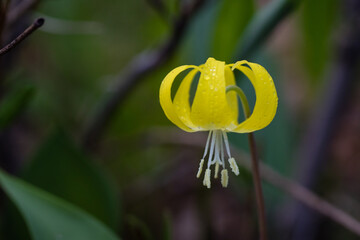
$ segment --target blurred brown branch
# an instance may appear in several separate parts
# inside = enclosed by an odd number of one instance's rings
[[[321,198],[311,191],[294,181],[281,175],[265,164],[259,161],[260,171],[261,178],[287,193],[300,202],[329,218],[356,234],[360,236],[360,222],[342,210]],[[203,148],[206,140],[206,136],[201,136],[198,134],[183,134],[176,130],[158,129],[154,131],[149,132],[152,144],[172,144]],[[252,170],[250,156],[246,153],[237,149],[232,149],[232,151],[237,158],[237,162],[246,169],[251,172]]]
[[[36,30],[41,27],[44,23],[44,18],[38,18],[27,28],[21,34],[8,44],[2,48],[0,50],[0,56],[4,55],[5,54],[15,47]]]
[[[86,149],[91,150],[96,146],[111,120],[116,111],[134,88],[145,76],[158,68],[166,62],[174,53],[178,47],[189,25],[190,19],[198,12],[205,2],[205,0],[195,0],[184,6],[180,14],[174,22],[172,32],[168,39],[158,48],[152,51],[145,51],[134,57],[132,61],[124,68],[124,72],[120,74],[117,80],[117,85],[107,100],[99,109],[86,129],[83,138],[83,144]]]
[[[336,51],[337,55],[330,72],[326,77],[324,84],[324,97],[314,110],[314,114],[310,116],[310,123],[308,129],[304,135],[303,142],[300,151],[297,169],[300,169],[298,179],[298,181],[308,189],[312,189],[316,186],[322,171],[329,161],[327,155],[329,151],[329,146],[334,133],[338,128],[338,122],[344,111],[345,107],[352,99],[354,87],[358,79],[356,79],[356,73],[360,59],[360,1],[356,0],[346,0],[342,6],[344,11],[344,16],[342,27],[341,41],[338,45]],[[317,238],[316,231],[320,223],[320,219],[313,211],[298,203],[293,204],[285,213],[289,217],[283,225],[292,225],[292,231],[293,239],[300,240],[305,238],[309,240]],[[284,227],[289,229],[289,226]]]

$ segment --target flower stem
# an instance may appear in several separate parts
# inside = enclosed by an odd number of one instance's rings
[[[250,109],[248,101],[245,94],[241,88],[237,86],[233,85],[231,85],[226,87],[226,92],[233,91],[235,91],[238,95],[242,104],[244,114],[245,118],[245,119],[249,118],[250,114]]]
[[[256,145],[253,133],[249,133],[248,136],[249,145],[250,147],[253,177],[254,186],[257,205],[257,211],[258,215],[259,225],[260,240],[267,240],[266,220],[265,213],[265,207],[264,200],[261,183],[259,170],[257,153],[256,149]],[[240,87],[232,85],[226,88],[226,92],[231,91],[235,91],[239,96],[240,100],[242,104],[244,114],[246,119],[250,117],[250,110],[248,102],[246,96]]]
[[[251,154],[252,165],[253,179],[255,189],[256,199],[258,211],[259,224],[260,240],[267,240],[266,220],[265,213],[265,207],[264,200],[261,183],[259,171],[258,161],[256,147],[255,141],[253,133],[249,133],[248,138]]]

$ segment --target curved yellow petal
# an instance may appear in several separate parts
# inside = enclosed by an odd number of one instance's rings
[[[254,87],[256,96],[256,100],[254,108],[252,113],[248,119],[239,124],[236,128],[231,131],[241,133],[246,133],[255,131],[263,128],[267,126],[273,119],[275,115],[277,108],[278,103],[278,99],[274,83],[271,77],[267,71],[260,65],[255,63],[245,62],[242,61],[233,65],[233,69],[237,69],[244,73],[249,79]],[[250,66],[250,68],[241,65],[245,63]]]
[[[198,128],[192,123],[190,116],[190,91],[193,80],[196,74],[199,70],[197,69],[192,69],[186,76],[182,81],[177,91],[173,101],[174,108],[177,115],[180,120],[187,126],[193,129],[194,129]]]
[[[234,118],[232,122],[237,123],[238,119],[238,115],[239,107],[238,103],[237,96],[236,92],[232,91],[228,92],[227,91],[226,98],[227,96],[227,101],[231,110],[232,110]],[[230,67],[231,66],[226,65],[225,68],[225,82],[226,86],[236,85],[235,77]]]
[[[183,130],[189,132],[194,132],[194,130],[189,127],[181,121],[178,117],[174,108],[173,103],[171,97],[171,88],[174,81],[177,75],[181,73],[183,71],[190,68],[198,68],[197,66],[189,65],[185,65],[176,68],[169,72],[164,79],[161,84],[159,94],[160,104],[165,114],[170,121]]]
[[[214,59],[215,58],[209,58],[204,65],[200,77],[191,111],[190,116],[193,124],[199,127],[203,130],[222,129],[226,129],[230,125],[234,125],[234,113],[228,103],[226,95],[225,74],[225,63]]]

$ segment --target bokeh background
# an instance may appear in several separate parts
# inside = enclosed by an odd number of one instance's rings
[[[165,75],[176,66],[187,64],[201,65],[211,56],[229,63],[244,59],[262,64],[273,77],[279,96],[279,107],[274,121],[265,129],[255,133],[259,155],[262,162],[285,178],[263,181],[269,233],[270,239],[359,239],[359,224],[355,221],[352,229],[305,205],[288,188],[280,187],[290,181],[297,186],[302,185],[321,198],[355,218],[360,220],[360,90],[359,86],[360,30],[360,2],[355,0],[221,0],[135,0],[131,1],[14,0],[1,2],[3,8],[9,2],[5,19],[20,7],[29,4],[12,25],[3,24],[1,38],[3,46],[24,30],[37,17],[45,17],[45,24],[21,44],[0,58],[0,165],[3,170],[87,212],[122,239],[172,239],[176,240],[219,239],[258,239],[256,209],[251,173],[246,166],[240,163],[240,177],[230,176],[230,186],[224,190],[215,180],[210,191],[195,177],[206,140],[206,133],[185,133],[171,124],[162,111],[158,98],[159,86]],[[44,219],[55,226],[63,225],[61,218],[43,206],[22,198],[27,204],[25,210],[19,211],[5,192],[0,195],[0,239],[82,239],[81,235],[73,238],[57,235],[52,238],[43,238],[42,232],[50,229],[46,224],[35,227],[30,222],[37,217],[25,212],[49,213]],[[241,162],[247,162],[249,157],[246,134],[230,134],[234,155]],[[255,100],[253,89],[246,79],[238,77],[238,84],[244,88],[253,106]],[[73,235],[78,231],[74,223]]]

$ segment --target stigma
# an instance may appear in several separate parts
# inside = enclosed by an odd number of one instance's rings
[[[200,162],[198,171],[196,177],[200,178],[206,161],[206,157],[208,157],[206,168],[203,181],[203,185],[210,189],[211,185],[211,166],[214,165],[214,171],[213,175],[216,180],[219,175],[220,166],[222,169],[220,173],[221,177],[221,183],[223,187],[228,187],[228,171],[226,167],[226,162],[228,163],[232,171],[235,175],[239,175],[239,169],[234,158],[231,156],[228,138],[226,132],[221,130],[211,130],[209,133],[206,144],[204,154]],[[225,155],[227,155],[227,161],[225,159]]]

